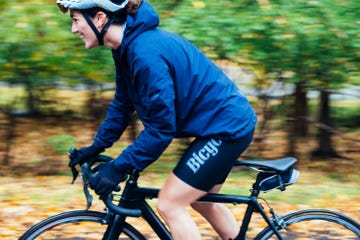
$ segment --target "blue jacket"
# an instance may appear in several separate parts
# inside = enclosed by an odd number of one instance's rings
[[[144,126],[143,130],[135,141],[123,151],[115,161],[115,166],[124,170],[136,169],[142,170],[158,158],[168,146],[175,137],[203,137],[216,136],[223,139],[236,139],[253,130],[256,123],[256,115],[246,98],[232,81],[214,64],[190,42],[176,35],[158,28],[160,18],[149,3],[144,1],[135,17],[128,17],[126,28],[121,46],[112,52],[116,68],[116,90],[114,98],[109,105],[106,117],[99,129],[94,142],[94,146],[107,148],[117,141],[131,120],[132,113],[136,111]]]

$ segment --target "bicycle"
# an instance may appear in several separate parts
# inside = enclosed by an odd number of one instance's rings
[[[78,210],[61,213],[48,218],[34,225],[21,236],[18,240],[49,239],[102,239],[107,240],[124,239],[143,240],[147,238],[126,219],[130,217],[141,217],[145,220],[160,239],[165,240],[172,239],[169,231],[151,206],[147,200],[158,198],[159,188],[140,187],[137,183],[141,172],[133,171],[128,177],[121,195],[114,191],[108,198],[103,200],[106,207],[103,212],[89,210],[93,199],[88,190],[88,180],[94,176],[91,170],[94,163],[112,161],[111,157],[100,155],[92,163],[84,163],[81,167],[81,173],[83,181],[83,188],[87,201],[87,208],[83,210]],[[234,162],[234,166],[245,166],[259,171],[249,196],[222,194],[208,194],[197,201],[239,205],[247,204],[240,229],[241,239],[248,239],[246,235],[253,214],[260,214],[267,226],[256,235],[255,240],[268,239],[360,239],[360,224],[343,214],[329,210],[321,209],[309,209],[299,211],[280,217],[265,199],[258,197],[263,190],[261,184],[268,179],[278,179],[280,184],[274,188],[284,191],[288,185],[284,184],[281,180],[286,172],[291,171],[297,160],[291,157],[282,159],[261,161],[257,160],[239,160]],[[73,168],[73,181],[75,180],[79,171]],[[74,148],[69,154],[74,154],[76,150]],[[260,199],[266,204],[261,204]]]

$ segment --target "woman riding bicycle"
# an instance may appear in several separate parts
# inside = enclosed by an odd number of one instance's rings
[[[223,205],[208,203],[194,203],[197,199],[209,192],[216,193],[220,191],[221,187],[230,171],[233,163],[249,145],[252,139],[256,122],[256,115],[246,98],[231,80],[213,63],[191,43],[176,35],[159,28],[159,16],[149,3],[136,0],[57,0],[57,4],[64,13],[69,9],[72,20],[72,32],[80,36],[88,49],[103,45],[111,48],[116,68],[116,90],[115,95],[108,108],[106,117],[99,129],[92,144],[79,150],[79,155],[71,164],[81,164],[110,147],[118,140],[131,120],[132,114],[135,110],[145,127],[134,142],[129,146],[112,162],[103,165],[90,185],[102,199],[112,192],[118,184],[126,178],[128,172],[134,169],[142,170],[159,158],[174,138],[195,138],[166,181],[159,194],[158,211],[169,227],[174,239],[201,239],[200,233],[185,207],[190,205],[207,219],[222,239],[235,239],[239,231],[239,227],[230,211]]]

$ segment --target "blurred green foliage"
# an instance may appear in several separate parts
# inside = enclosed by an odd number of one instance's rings
[[[332,107],[332,111],[335,124],[338,127],[343,127],[350,128],[353,130],[352,131],[360,126],[360,105],[356,104],[357,105],[351,105],[346,107],[342,107],[336,106]]]
[[[66,154],[73,145],[74,147],[76,142],[74,137],[66,134],[59,134],[49,137],[47,140],[47,144],[49,144],[53,149],[55,153],[60,154]]]
[[[164,1],[150,0],[161,16],[161,27],[177,33],[192,41],[213,59],[228,59],[250,68],[257,75],[256,87],[268,86],[273,80],[295,83],[300,82],[318,88],[337,88],[349,83],[360,84],[360,22],[358,17],[360,13],[360,5],[357,0],[326,0],[316,1],[298,0],[291,1],[283,0],[240,0],[236,1],[224,0],[195,1],[185,0],[170,0]],[[63,15],[57,8],[54,0],[1,0],[0,3],[3,19],[0,38],[0,80],[13,84],[22,84],[26,88],[28,95],[28,108],[32,109],[39,89],[44,86],[50,87],[64,84],[92,84],[113,81],[114,68],[110,50],[102,47],[90,50],[85,49],[81,40],[71,33],[71,23],[69,15]]]
[[[284,0],[254,1],[245,0],[237,1],[189,1],[183,0],[175,8],[163,14],[162,26],[178,33],[196,44],[206,51],[208,55],[218,59],[230,59],[246,66],[252,66],[262,80],[286,80],[290,82],[297,82],[306,80],[307,83],[321,87],[341,87],[345,83],[360,84],[359,76],[360,44],[360,22],[358,18],[360,11],[360,5],[357,0],[332,0],[310,1],[300,0],[288,1]]]
[[[1,53],[0,66],[3,73],[0,80],[12,83],[21,83],[33,88],[45,84],[55,84],[62,81],[69,83],[77,83],[85,81],[101,81],[110,80],[109,76],[113,76],[112,66],[109,51],[104,51],[101,49],[95,49],[92,51],[84,51],[82,42],[70,33],[71,23],[69,16],[61,14],[55,5],[55,1],[43,0],[32,0],[30,1],[4,1],[1,13],[5,20],[2,23],[2,30],[6,34],[1,34],[0,39],[0,51]]]

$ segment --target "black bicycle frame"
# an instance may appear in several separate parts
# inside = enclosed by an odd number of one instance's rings
[[[150,205],[146,201],[146,199],[153,199],[158,197],[159,189],[155,188],[139,187],[137,184],[137,180],[139,176],[139,173],[132,173],[126,184],[119,203],[120,207],[132,209],[140,209],[142,214],[141,215],[161,240],[171,240],[172,238],[170,232],[156,214]],[[210,193],[199,199],[198,202],[208,202],[234,204],[247,204],[247,208],[243,218],[242,224],[240,230],[240,239],[245,239],[246,233],[253,213],[256,212],[261,214],[263,218],[274,232],[279,239],[283,239],[282,238],[270,218],[266,214],[263,208],[257,200],[257,198],[260,192],[256,190],[251,190],[251,196],[242,196],[223,194],[214,194]],[[107,231],[103,239],[110,240],[117,240],[122,230],[122,225],[125,221],[127,216],[115,215],[113,222],[109,226]]]

